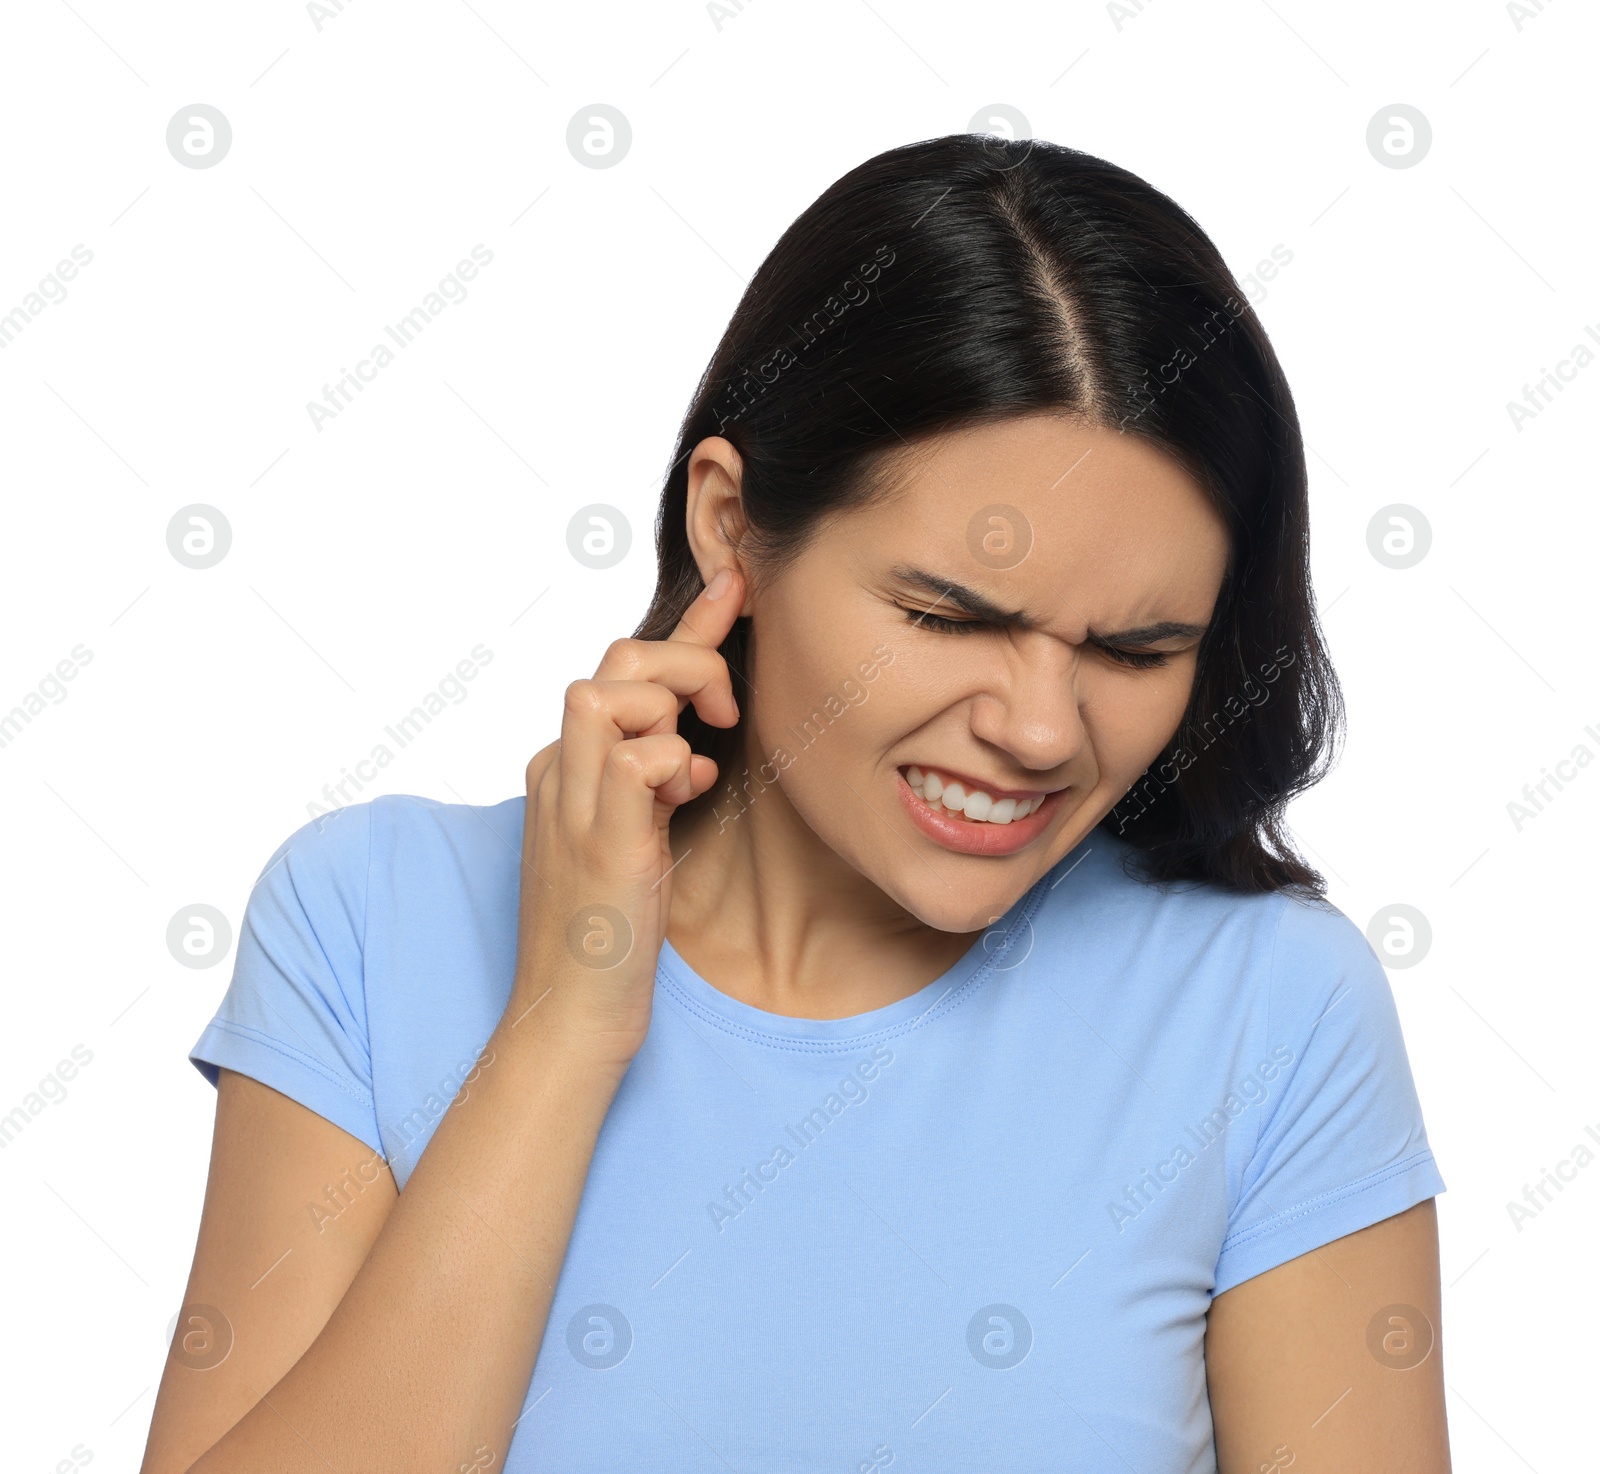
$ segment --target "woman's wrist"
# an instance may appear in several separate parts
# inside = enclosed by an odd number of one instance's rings
[[[636,1049],[595,1031],[570,1015],[551,992],[526,998],[516,992],[484,1049],[484,1056],[511,1061],[515,1069],[529,1069],[542,1081],[559,1081],[562,1085],[580,1091],[592,1090],[608,1096],[618,1088]]]

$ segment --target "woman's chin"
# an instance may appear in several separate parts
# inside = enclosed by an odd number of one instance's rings
[[[911,895],[900,895],[895,888],[884,887],[914,917],[928,927],[951,934],[973,934],[981,932],[997,923],[1026,891],[1012,897],[997,895],[974,901],[970,894],[957,898],[935,894],[935,889],[943,890],[935,882],[925,887],[918,886]]]

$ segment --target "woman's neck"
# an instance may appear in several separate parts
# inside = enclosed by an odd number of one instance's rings
[[[922,922],[875,886],[819,838],[792,807],[778,782],[733,798],[717,789],[679,810],[671,824],[671,846],[675,863],[667,936],[683,959],[706,981],[737,1000],[775,1014],[814,1019],[842,1018],[884,1007],[923,988],[953,966],[983,934],[942,932]]]

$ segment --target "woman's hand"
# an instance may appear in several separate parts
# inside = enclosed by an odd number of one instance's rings
[[[535,755],[528,765],[516,973],[502,1028],[555,1027],[601,1066],[621,1074],[642,1045],[648,1029],[657,961],[670,913],[672,857],[668,827],[675,808],[707,791],[718,778],[715,761],[693,753],[675,726],[688,701],[709,725],[730,727],[740,719],[728,666],[718,652],[744,602],[744,583],[737,570],[722,570],[691,605],[668,640],[617,639],[607,650],[593,677],[567,686],[561,737]]]
[[[739,715],[726,662],[717,653],[745,599],[740,576],[717,576],[666,641],[616,640],[593,677],[568,686],[561,737],[528,763],[516,969],[510,1002],[483,1057],[493,1064],[450,1104],[401,1193],[384,1170],[323,1241],[304,1211],[326,1184],[377,1160],[372,1148],[273,1088],[227,1070],[221,1082],[211,1172],[185,1304],[223,1307],[238,1343],[222,1366],[191,1367],[174,1355],[164,1373],[144,1465],[146,1474],[323,1474],[332,1467],[347,1471],[458,1468],[463,1450],[490,1449],[502,1461],[519,1421],[599,1133],[622,1077],[648,1031],[656,963],[670,910],[672,812],[718,780],[715,762],[692,754],[675,723],[688,700],[709,724],[732,727]],[[263,1286],[262,1264],[306,1245]]]

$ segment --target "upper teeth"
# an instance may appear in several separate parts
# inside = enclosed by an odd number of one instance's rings
[[[1029,799],[996,798],[980,789],[970,788],[955,780],[944,777],[935,771],[911,766],[905,770],[907,781],[912,790],[930,804],[942,804],[949,812],[961,812],[967,819],[1004,825],[1033,813],[1044,801],[1046,794]]]

